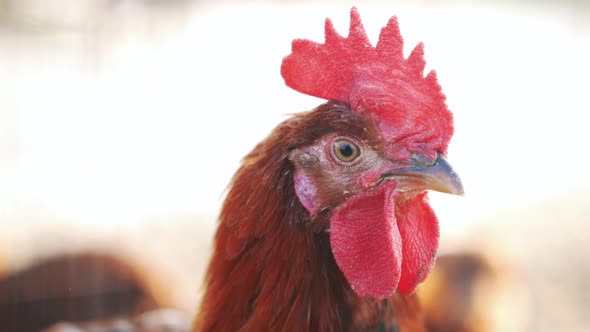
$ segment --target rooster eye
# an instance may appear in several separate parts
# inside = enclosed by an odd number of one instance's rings
[[[360,150],[357,145],[348,140],[342,139],[334,142],[334,153],[337,158],[341,161],[346,162],[351,162],[357,158],[360,154]]]

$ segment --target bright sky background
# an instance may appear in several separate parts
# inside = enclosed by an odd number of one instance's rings
[[[278,71],[282,57],[290,52],[291,39],[301,37],[323,41],[323,19],[330,15],[338,31],[346,35],[350,5],[233,6],[206,7],[181,15],[170,29],[150,33],[141,17],[120,23],[127,13],[123,10],[91,37],[67,31],[52,37],[37,37],[33,42],[5,36],[0,49],[0,224],[9,228],[24,224],[57,221],[112,227],[126,223],[142,223],[151,218],[179,215],[216,215],[226,185],[244,155],[288,114],[309,109],[322,102],[286,88]],[[391,15],[398,15],[407,53],[420,40],[426,44],[427,69],[435,68],[456,120],[456,131],[448,157],[463,179],[467,195],[463,198],[432,194],[432,200],[446,232],[459,231],[490,211],[513,208],[574,191],[589,198],[588,151],[588,79],[590,72],[589,13],[557,8],[458,6],[411,7],[360,4],[359,9],[371,40],[375,42],[380,29]]]

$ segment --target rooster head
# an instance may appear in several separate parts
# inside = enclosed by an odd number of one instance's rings
[[[325,44],[299,39],[293,41],[291,54],[283,59],[281,73],[287,85],[302,93],[329,100],[331,107],[321,109],[334,115],[333,128],[311,143],[292,150],[289,158],[295,166],[294,185],[298,199],[312,217],[330,214],[325,230],[329,231],[331,247],[336,263],[357,295],[382,299],[391,296],[396,290],[404,294],[412,294],[417,285],[425,279],[434,263],[439,238],[438,221],[429,204],[426,189],[455,194],[463,194],[462,183],[445,158],[449,141],[453,133],[453,119],[433,70],[424,77],[423,44],[418,44],[406,59],[403,55],[403,42],[396,17],[392,18],[382,30],[377,45],[373,47],[367,37],[357,10],[353,7],[348,38],[342,37],[334,29],[328,18],[325,25]],[[308,129],[313,130],[314,123],[310,123]]]

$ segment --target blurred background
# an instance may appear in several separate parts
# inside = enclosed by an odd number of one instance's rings
[[[191,315],[196,310],[219,207],[230,179],[243,156],[289,114],[316,107],[321,101],[286,88],[279,73],[282,57],[290,53],[291,40],[301,37],[323,42],[323,20],[329,16],[340,33],[347,35],[351,2],[325,1],[53,0],[0,0],[0,277],[21,272],[46,258],[90,252],[112,255],[141,271],[142,286],[159,304],[182,309]],[[375,43],[380,29],[392,15],[398,16],[407,54],[420,41],[425,42],[427,70],[434,67],[455,117],[456,129],[448,157],[461,176],[467,192],[464,198],[431,193],[431,199],[441,223],[441,254],[471,253],[486,260],[492,280],[475,300],[491,331],[587,331],[590,327],[590,222],[589,120],[590,3],[583,1],[357,1],[369,38]],[[26,299],[24,294],[3,297],[0,284],[0,317],[10,301]]]

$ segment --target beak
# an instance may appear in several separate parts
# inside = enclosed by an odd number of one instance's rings
[[[445,193],[460,195],[464,194],[463,186],[458,176],[451,166],[439,152],[437,158],[433,163],[421,155],[412,157],[414,164],[406,168],[391,170],[386,172],[381,175],[381,179],[393,178],[397,182],[396,190],[400,191],[423,190],[433,190]]]

